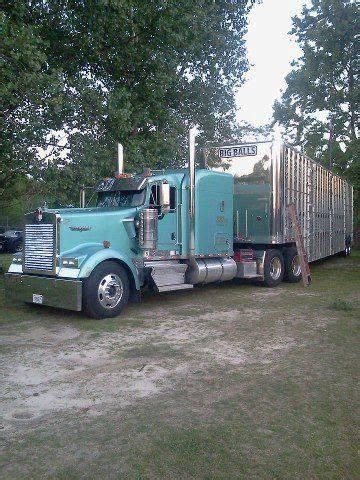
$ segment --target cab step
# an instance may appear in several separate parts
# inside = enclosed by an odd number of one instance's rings
[[[190,289],[194,287],[194,285],[192,284],[175,284],[173,285],[168,285],[158,286],[157,288],[158,292],[162,292],[179,290]]]
[[[173,261],[157,261],[145,262],[144,266],[151,269],[151,273],[150,271],[151,278],[156,290],[160,292],[161,291],[177,290],[185,288],[192,288],[186,286],[185,279],[185,275],[188,265],[184,263],[181,263],[177,260]]]

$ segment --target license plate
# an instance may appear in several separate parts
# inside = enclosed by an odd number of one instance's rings
[[[43,296],[39,294],[33,294],[33,303],[40,304],[44,303],[43,302]]]

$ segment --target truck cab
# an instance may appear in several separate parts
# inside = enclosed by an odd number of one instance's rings
[[[90,316],[98,318],[118,315],[131,297],[139,297],[142,288],[146,286],[158,291],[192,288],[197,279],[192,276],[191,282],[187,280],[191,258],[205,259],[230,257],[232,252],[233,181],[230,174],[197,169],[195,176],[195,208],[194,218],[196,225],[193,248],[189,240],[191,228],[190,216],[191,204],[191,193],[189,172],[185,169],[150,172],[145,174],[122,174],[102,180],[96,188],[97,199],[96,206],[87,208],[45,209],[39,208],[25,216],[23,252],[15,256],[6,276],[6,288],[9,296],[30,303],[35,303],[86,312]],[[214,269],[221,278],[223,268],[220,260],[216,260],[218,265]]]

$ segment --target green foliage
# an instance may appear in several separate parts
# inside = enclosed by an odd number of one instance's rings
[[[287,87],[280,101],[274,104],[274,120],[284,126],[290,142],[303,148],[308,155],[317,159],[327,166],[331,166],[339,173],[348,178],[355,188],[357,206],[359,206],[360,173],[358,127],[359,97],[360,93],[358,71],[359,45],[358,41],[359,23],[359,9],[355,2],[348,0],[312,0],[311,6],[303,8],[301,16],[293,18],[293,34],[302,50],[302,57],[293,63],[293,69],[287,77]]]
[[[231,131],[234,114],[234,88],[240,85],[248,67],[243,38],[246,28],[246,18],[252,2],[220,0],[170,0],[156,1],[130,0],[36,0],[30,1],[15,0],[6,3],[1,18],[4,48],[3,81],[1,87],[5,110],[4,147],[0,167],[0,188],[8,187],[15,174],[28,175],[46,184],[48,196],[63,203],[76,202],[79,184],[92,184],[99,176],[111,174],[114,170],[117,141],[126,145],[126,169],[140,169],[144,166],[158,167],[182,164],[186,160],[187,131],[190,124],[198,124],[203,132],[202,141],[217,139]]]
[[[1,68],[2,80],[0,84],[0,95],[2,103],[3,121],[1,132],[0,181],[0,188],[10,190],[17,182],[18,177],[30,172],[34,163],[34,149],[40,138],[44,137],[47,131],[46,120],[50,113],[50,101],[58,87],[57,78],[48,68],[44,51],[45,44],[38,34],[36,25],[28,25],[23,19],[26,12],[25,5],[21,2],[14,1],[8,9],[0,13],[0,27],[2,34],[2,57]]]
[[[8,223],[11,228],[22,228],[24,217],[24,213],[34,210],[38,206],[43,204],[44,195],[46,195],[46,191],[44,182],[39,183],[31,179],[18,175],[9,182],[9,187],[5,188],[0,194],[0,224],[4,226]]]

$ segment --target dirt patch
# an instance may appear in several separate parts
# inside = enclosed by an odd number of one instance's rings
[[[289,349],[297,346],[297,343],[291,338],[284,338],[279,341],[274,343],[274,342],[265,343],[258,347],[256,347],[259,352],[263,355],[266,356],[278,353],[283,353],[289,350]]]
[[[145,397],[154,396],[172,389],[192,369],[195,357],[199,367],[207,370],[212,366],[243,366],[256,362],[264,363],[270,351],[290,348],[296,342],[278,338],[271,346],[261,346],[254,350],[248,340],[234,341],[230,335],[243,322],[251,322],[262,316],[259,309],[235,309],[222,312],[200,313],[193,318],[172,313],[167,309],[159,308],[153,313],[145,329],[127,327],[111,333],[100,334],[94,339],[91,334],[66,325],[48,328],[38,327],[3,337],[3,345],[13,345],[18,348],[4,356],[5,378],[2,400],[3,412],[6,419],[16,418],[16,411],[24,412],[24,419],[36,417],[52,412],[85,408],[95,414],[98,408],[103,412],[116,406],[123,407]],[[150,318],[145,311],[145,317]]]
[[[199,353],[202,353],[204,357],[210,357],[211,362],[213,358],[220,365],[228,364],[235,365],[241,365],[249,362],[249,355],[246,351],[236,344],[232,344],[225,341],[217,340],[210,346],[200,348]]]
[[[12,416],[13,418],[23,420],[29,419],[33,417],[33,416],[30,412],[24,411],[17,411],[12,414]]]

